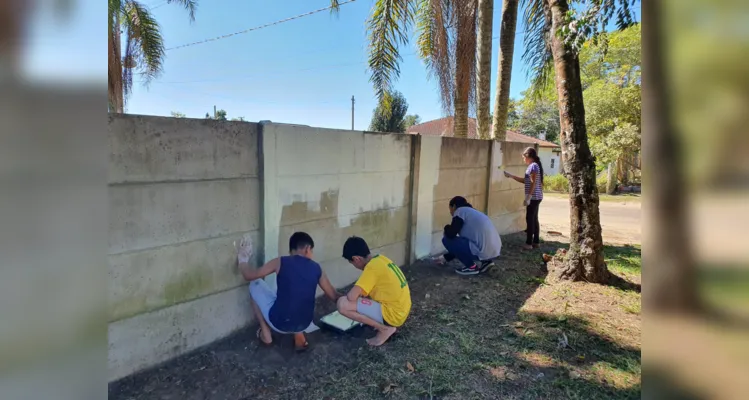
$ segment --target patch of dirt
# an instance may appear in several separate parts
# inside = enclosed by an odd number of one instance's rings
[[[411,315],[402,329],[382,348],[370,348],[364,341],[375,333],[365,326],[345,335],[323,330],[309,335],[310,351],[295,355],[291,337],[274,337],[274,345],[268,348],[259,346],[255,334],[256,326],[245,329],[226,339],[176,359],[161,366],[110,384],[109,399],[322,399],[419,398],[450,399],[487,398],[530,399],[545,398],[640,398],[639,343],[640,315],[628,313],[620,305],[640,295],[605,286],[580,283],[546,284],[541,252],[552,252],[558,243],[543,244],[541,251],[521,252],[524,234],[503,236],[503,253],[496,267],[481,275],[466,277],[453,273],[454,265],[439,266],[428,261],[402,268],[409,281],[413,304]],[[315,310],[318,317],[334,310],[333,304],[323,299]],[[564,346],[560,345],[563,335],[567,338]]]

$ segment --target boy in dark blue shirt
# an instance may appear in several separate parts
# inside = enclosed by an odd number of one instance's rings
[[[314,331],[316,327],[313,322],[316,289],[318,285],[331,300],[336,301],[341,296],[334,288],[318,263],[312,260],[314,243],[309,234],[302,232],[296,232],[291,236],[289,245],[290,255],[273,259],[258,269],[249,268],[248,262],[252,251],[248,240],[243,240],[238,249],[238,262],[240,271],[245,279],[250,282],[249,289],[255,315],[260,325],[258,336],[262,343],[268,345],[272,343],[271,329],[282,334],[294,334],[295,349],[299,351],[305,350],[308,346],[304,333]],[[276,272],[277,291],[274,291],[262,278]]]

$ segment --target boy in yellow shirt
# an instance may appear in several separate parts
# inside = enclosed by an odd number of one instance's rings
[[[367,340],[368,345],[379,346],[383,344],[396,332],[396,328],[402,326],[410,313],[411,303],[410,291],[405,277],[399,267],[385,256],[370,254],[370,250],[366,242],[361,237],[350,237],[343,246],[343,257],[358,269],[363,271],[360,277],[347,295],[339,298],[337,304],[338,311],[344,316],[372,327],[377,330],[376,337]]]

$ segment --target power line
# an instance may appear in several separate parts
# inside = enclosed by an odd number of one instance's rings
[[[195,42],[189,43],[166,49],[168,51],[196,45],[219,40],[238,35],[265,28],[287,22],[307,16],[312,15],[327,10],[331,9],[335,6],[330,6],[322,8],[287,18],[263,25],[251,28],[241,31],[220,36]],[[357,0],[348,0],[338,3],[338,7],[353,2]]]
[[[279,71],[268,74],[263,74],[263,77],[270,75],[288,74],[293,73],[315,70],[350,66],[367,64],[369,61],[360,61],[362,62],[344,63],[340,64],[324,65],[292,70],[286,71]],[[231,78],[209,79],[202,80],[180,81],[154,81],[151,83],[164,84],[179,84],[204,83],[230,81],[235,81],[242,78],[233,77]],[[417,55],[417,52],[402,54],[402,57]],[[496,40],[500,36],[496,36],[491,39]],[[314,51],[305,54],[314,54]]]

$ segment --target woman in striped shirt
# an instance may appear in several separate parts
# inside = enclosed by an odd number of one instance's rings
[[[523,249],[528,250],[540,247],[540,227],[538,219],[539,206],[543,198],[543,192],[542,188],[543,180],[543,166],[535,148],[529,147],[524,150],[523,157],[527,166],[524,177],[517,177],[505,171],[504,175],[513,179],[520,183],[524,183],[525,187],[525,195],[524,204],[526,207],[526,219],[527,227],[526,231],[527,235],[526,243]]]

